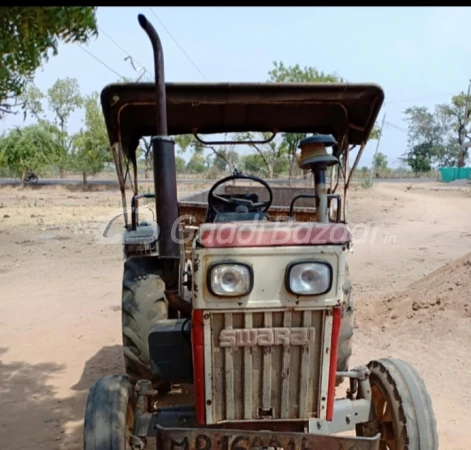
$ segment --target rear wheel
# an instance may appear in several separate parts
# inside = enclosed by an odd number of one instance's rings
[[[135,400],[131,384],[128,377],[114,375],[107,376],[96,381],[90,390],[87,401],[84,424],[83,446],[83,450],[131,450],[130,441],[134,422]]]
[[[152,381],[154,387],[161,394],[168,393],[172,387],[170,381],[161,381],[151,373],[148,337],[153,325],[158,321],[168,319],[168,304],[165,299],[164,292],[165,287],[160,275],[147,271],[142,258],[129,258],[125,263],[124,268],[122,296],[122,323],[123,347],[126,371],[133,385],[140,379]]]
[[[342,315],[340,334],[339,339],[337,363],[337,371],[348,371],[349,367],[349,361],[352,354],[353,346],[354,325],[353,320],[354,307],[352,295],[352,286],[349,278],[350,272],[348,263],[346,263],[345,270],[345,281],[343,285],[343,292]],[[340,385],[343,381],[344,377],[336,377],[336,386]]]
[[[438,433],[431,400],[423,380],[415,369],[406,362],[395,359],[384,358],[369,363],[372,398],[372,406],[373,420],[365,424],[359,424],[356,431],[358,436],[373,436],[380,432],[381,436],[379,450],[438,450]]]

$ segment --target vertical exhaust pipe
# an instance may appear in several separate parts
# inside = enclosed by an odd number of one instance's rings
[[[179,217],[175,160],[175,143],[168,135],[166,90],[164,72],[164,62],[163,51],[160,39],[155,29],[143,14],[138,14],[138,20],[140,25],[149,37],[153,48],[155,80],[156,114],[156,136],[152,142],[154,182],[156,205],[156,212],[158,229],[159,257],[163,259],[163,280],[165,284],[167,301],[175,308],[183,313],[191,313],[192,308],[191,304],[183,299],[178,295],[180,247],[176,236],[172,236],[172,227]]]

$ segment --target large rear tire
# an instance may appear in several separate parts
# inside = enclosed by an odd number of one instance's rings
[[[85,414],[83,438],[83,450],[131,450],[130,441],[133,429],[135,405],[135,400],[131,384],[128,377],[114,375],[107,376],[96,381],[90,390],[87,401]]]
[[[358,424],[356,430],[358,436],[372,436],[381,433],[379,450],[437,450],[439,444],[436,420],[434,414],[431,399],[428,393],[424,382],[414,367],[401,360],[385,358],[372,361],[367,365],[371,372],[369,379],[371,384],[373,420],[365,424]]]
[[[346,263],[345,270],[345,281],[343,285],[343,292],[342,315],[340,334],[339,339],[337,363],[337,371],[348,371],[349,367],[349,361],[352,354],[353,348],[354,320],[353,322],[354,306],[352,295],[352,285],[349,278],[350,272],[348,263]],[[336,377],[336,386],[340,385],[344,379],[343,377]]]
[[[150,273],[142,263],[143,259],[139,258],[130,258],[125,261],[124,268],[122,295],[122,320],[123,350],[127,374],[134,385],[140,378],[152,381],[154,389],[158,390],[159,394],[168,393],[172,387],[170,381],[161,381],[151,372],[149,350],[148,337],[153,325],[160,320],[168,319],[168,305],[164,293],[165,286],[160,275],[155,273]]]

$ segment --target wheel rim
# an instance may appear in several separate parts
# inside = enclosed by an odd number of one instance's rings
[[[126,413],[125,434],[126,450],[130,450],[132,449],[130,441],[131,437],[133,433],[133,426],[135,417],[134,408],[131,402],[129,400],[127,403]]]
[[[381,433],[379,449],[382,450],[399,450],[398,444],[395,438],[394,420],[391,403],[383,389],[377,385],[372,385],[372,403],[375,414],[376,433]]]

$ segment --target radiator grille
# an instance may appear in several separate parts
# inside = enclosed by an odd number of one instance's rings
[[[206,360],[212,361],[211,388],[212,423],[227,420],[259,420],[265,418],[282,420],[305,419],[319,417],[319,402],[322,362],[324,311],[285,311],[270,312],[211,312],[211,348],[206,348]],[[220,345],[220,334],[222,330],[245,330],[258,329],[290,329],[296,328],[312,338],[305,345],[233,346],[225,347]]]

